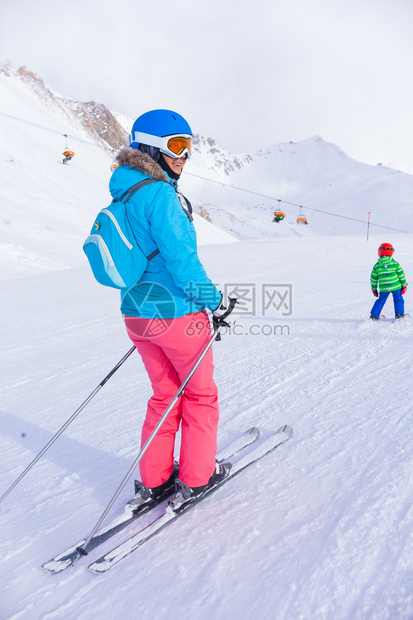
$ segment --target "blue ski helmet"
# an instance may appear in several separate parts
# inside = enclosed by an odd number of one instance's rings
[[[150,111],[137,118],[133,125],[129,139],[129,145],[133,148],[138,149],[140,143],[152,146],[159,147],[160,143],[156,138],[161,138],[166,136],[179,135],[187,136],[191,139],[193,136],[192,131],[188,123],[182,116],[175,112],[170,110],[159,109]],[[146,134],[145,142],[136,140],[135,133],[140,134]]]

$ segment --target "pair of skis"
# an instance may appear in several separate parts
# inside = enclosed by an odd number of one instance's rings
[[[125,558],[129,556],[146,542],[188,510],[197,504],[250,465],[289,439],[292,435],[292,429],[288,424],[281,427],[267,438],[259,441],[261,434],[258,428],[254,427],[249,429],[217,455],[217,460],[221,462],[231,459],[232,466],[228,476],[193,500],[183,504],[174,512],[168,505],[162,513],[147,525],[136,532],[123,542],[90,564],[88,568],[92,572],[96,574],[104,573]],[[126,512],[96,533],[87,546],[86,553],[90,552],[130,525],[140,517],[165,500],[171,497],[170,493],[164,495],[155,502],[141,506],[138,510],[132,513]],[[41,566],[46,572],[54,574],[62,571],[72,565],[79,555],[78,548],[82,548],[85,539],[74,545]],[[255,442],[257,444],[243,456],[240,452]]]

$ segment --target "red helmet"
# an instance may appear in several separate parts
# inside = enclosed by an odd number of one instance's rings
[[[382,243],[379,248],[378,251],[378,255],[381,256],[392,256],[394,252],[394,250],[393,246],[389,243]]]

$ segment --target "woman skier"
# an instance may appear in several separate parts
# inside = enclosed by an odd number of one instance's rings
[[[191,153],[192,131],[186,120],[181,115],[169,110],[152,110],[139,117],[134,123],[129,140],[129,148],[122,149],[115,160],[118,165],[110,178],[110,192],[114,198],[121,198],[129,188],[146,178],[154,178],[157,182],[142,187],[126,204],[127,214],[137,242],[146,256],[159,249],[158,254],[152,259],[138,284],[122,292],[121,308],[127,332],[142,358],[152,386],[153,394],[149,401],[141,436],[143,446],[211,337],[211,330],[206,308],[218,319],[232,311],[227,302],[208,277],[198,257],[191,205],[178,191],[177,182]],[[140,461],[141,482],[135,482],[136,495],[129,503],[134,510],[144,503],[153,502],[175,489],[174,508],[228,475],[228,468],[215,462],[219,413],[217,388],[213,378],[213,360],[211,347]],[[178,473],[174,458],[175,435],[181,426],[181,442]]]

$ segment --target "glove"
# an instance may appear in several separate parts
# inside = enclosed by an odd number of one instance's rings
[[[236,298],[231,298],[224,296],[222,293],[220,302],[218,306],[212,313],[214,321],[216,320],[217,323],[223,322],[231,313],[238,302]]]
[[[238,303],[236,298],[229,298],[225,297],[221,293],[221,300],[217,308],[212,312],[212,316],[214,331],[220,326],[225,326],[229,328],[230,324],[227,319],[233,310],[236,304]],[[216,338],[217,341],[221,340],[221,335],[219,332]]]
[[[407,285],[405,286],[403,286],[401,290],[401,294],[404,295],[407,289]]]
[[[378,291],[376,290],[372,290],[373,295],[376,297],[378,297]]]

